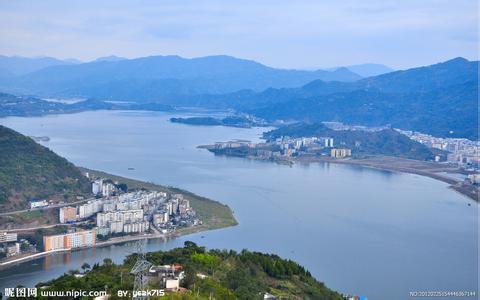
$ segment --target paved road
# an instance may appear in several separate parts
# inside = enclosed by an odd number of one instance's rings
[[[89,199],[80,200],[73,202],[50,205],[46,207],[37,208],[20,210],[0,213],[0,216],[12,215],[20,213],[35,211],[45,210],[75,205],[84,203],[93,200],[95,200],[95,198],[87,198]]]
[[[42,225],[33,227],[23,228],[6,229],[1,231],[13,232],[30,231],[39,229],[52,228],[56,226],[61,226],[59,225],[66,226],[70,226],[88,223],[89,221],[87,220],[85,221],[81,221],[73,223],[66,224],[56,223],[58,224],[48,225]]]

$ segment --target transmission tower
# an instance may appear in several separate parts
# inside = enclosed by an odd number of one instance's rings
[[[148,283],[148,273],[150,268],[152,264],[146,260],[146,255],[144,251],[144,246],[142,241],[138,241],[136,244],[137,254],[137,260],[130,272],[132,274],[135,276],[134,280],[134,284],[132,296],[132,299],[137,300],[144,300],[149,298],[146,296],[135,294],[135,292],[141,292],[147,291]]]

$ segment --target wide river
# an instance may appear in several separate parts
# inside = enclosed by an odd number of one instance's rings
[[[148,243],[147,250],[167,249],[183,245],[184,240],[191,240],[208,248],[247,249],[275,253],[283,257],[293,259],[308,268],[314,276],[331,288],[346,293],[367,296],[369,300],[408,299],[410,291],[476,291],[478,280],[478,206],[467,198],[449,189],[446,184],[426,177],[344,165],[320,164],[287,166],[238,158],[217,157],[205,150],[197,149],[197,145],[232,139],[258,140],[264,128],[243,129],[237,128],[192,126],[169,123],[168,118],[185,114],[150,112],[99,111],[30,118],[13,117],[0,119],[0,124],[10,127],[26,135],[49,136],[52,140],[43,144],[78,165],[133,178],[183,188],[227,204],[232,208],[240,224],[236,227],[196,234],[166,241],[154,239]],[[109,257],[120,263],[127,254],[134,251],[131,243],[56,255],[23,263],[0,272],[0,288],[11,287],[21,284],[28,286],[56,277],[72,269],[78,269],[83,262],[94,263]]]

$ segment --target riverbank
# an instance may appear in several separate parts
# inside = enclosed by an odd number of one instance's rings
[[[50,255],[54,255],[58,253],[80,251],[85,249],[94,248],[106,247],[117,244],[121,244],[140,240],[159,239],[165,239],[174,238],[187,235],[210,230],[215,230],[202,225],[198,225],[198,226],[181,228],[175,231],[163,234],[164,233],[155,233],[136,235],[131,235],[111,238],[105,241],[97,242],[94,246],[90,247],[83,248],[69,249],[60,249],[48,251],[40,252],[23,256],[0,262],[0,270],[9,269],[7,268],[14,267],[17,263],[22,263],[33,260]]]
[[[52,254],[65,252],[67,251],[71,251],[68,249],[57,249],[55,250],[40,252],[23,256],[9,260],[1,262],[0,265],[0,270],[7,269],[7,268],[15,266],[15,264],[33,260],[39,258],[47,256]]]
[[[79,167],[82,172],[87,172],[92,176],[96,177],[109,178],[114,181],[125,183],[129,189],[140,189],[155,190],[172,194],[182,194],[184,198],[190,201],[190,204],[196,212],[198,217],[202,222],[202,226],[205,226],[205,230],[218,229],[237,225],[238,223],[234,216],[232,211],[228,205],[225,205],[217,201],[203,197],[177,187],[165,186],[150,182],[146,182],[111,174],[105,172]]]
[[[459,179],[455,179],[443,174],[464,174],[464,172],[459,168],[440,163],[432,162],[385,156],[372,157],[359,159],[334,159],[327,157],[302,156],[292,160],[293,162],[300,163],[325,162],[332,163],[353,165],[391,171],[414,174],[424,176],[450,184],[450,188],[471,199],[477,202],[479,201],[479,189],[475,186],[464,182]]]
[[[450,185],[450,188],[471,199],[477,202],[479,201],[479,187],[459,178],[458,174],[464,176],[470,173],[452,165],[430,161],[424,161],[404,158],[389,156],[371,156],[363,158],[354,158],[350,157],[341,159],[328,156],[320,156],[308,154],[294,157],[290,156],[266,156],[266,157],[255,155],[246,151],[229,151],[222,148],[219,150],[213,145],[202,145],[197,147],[201,149],[206,149],[216,155],[220,155],[245,158],[254,160],[267,161],[290,166],[296,163],[306,164],[313,163],[330,163],[354,165],[390,171],[415,174],[427,177],[444,182]],[[458,176],[448,176],[447,174]]]
[[[145,239],[168,238],[173,238],[199,232],[230,227],[238,224],[234,216],[232,211],[228,206],[218,202],[175,187],[168,187],[156,184],[118,176],[95,170],[80,168],[83,172],[87,172],[91,175],[97,177],[110,178],[111,180],[121,182],[127,184],[130,189],[144,189],[161,191],[171,194],[182,194],[185,199],[189,200],[192,207],[196,212],[201,224],[195,226],[178,228],[174,231],[163,234],[158,232],[154,233],[137,235],[132,235],[110,238],[109,240],[97,242],[93,247],[102,247]],[[0,263],[0,269],[8,268],[16,264],[46,256],[59,252],[70,251],[76,251],[77,249],[63,249],[59,251],[40,252],[19,257],[13,257]],[[9,229],[8,232],[21,232],[25,235],[29,230],[33,234],[36,229],[45,228],[57,228],[57,226],[70,226],[74,224],[58,224],[49,224],[32,228],[25,228]]]

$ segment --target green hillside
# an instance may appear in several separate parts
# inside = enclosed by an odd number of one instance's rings
[[[0,126],[0,210],[5,211],[17,210],[28,207],[28,201],[39,198],[46,199],[44,198],[66,201],[72,200],[79,195],[88,195],[90,189],[88,179],[82,175],[79,169],[65,159],[59,156],[47,148],[38,144],[31,139],[21,134],[3,126]]]
[[[283,136],[298,137],[308,137],[312,136],[319,137],[333,137],[337,146],[350,148],[354,157],[363,157],[366,155],[383,155],[422,160],[432,160],[436,154],[443,155],[443,153],[434,149],[430,149],[424,145],[410,139],[406,136],[392,129],[386,129],[374,132],[340,130],[338,131],[330,129],[321,123],[297,123],[289,125],[264,133],[264,138],[270,141]]]
[[[185,278],[181,281],[180,286],[186,289],[180,292],[169,292],[163,297],[151,297],[150,299],[262,299],[267,292],[282,299],[314,299],[318,300],[343,299],[340,294],[331,290],[311,276],[309,272],[295,262],[283,259],[275,255],[244,250],[239,253],[231,250],[206,250],[192,242],[186,241],[184,248],[178,248],[165,252],[155,252],[146,254],[146,259],[154,265],[180,264],[185,272]],[[136,260],[136,254],[127,257],[122,265],[116,265],[110,259],[105,259],[102,265],[95,264],[87,274],[80,278],[75,278],[73,271],[49,282],[39,284],[36,286],[48,286],[48,290],[83,290],[98,291],[107,289],[112,299],[118,299],[117,290],[133,290],[133,275],[129,274]],[[149,277],[149,284],[148,289],[158,288],[158,279],[155,275]]]

